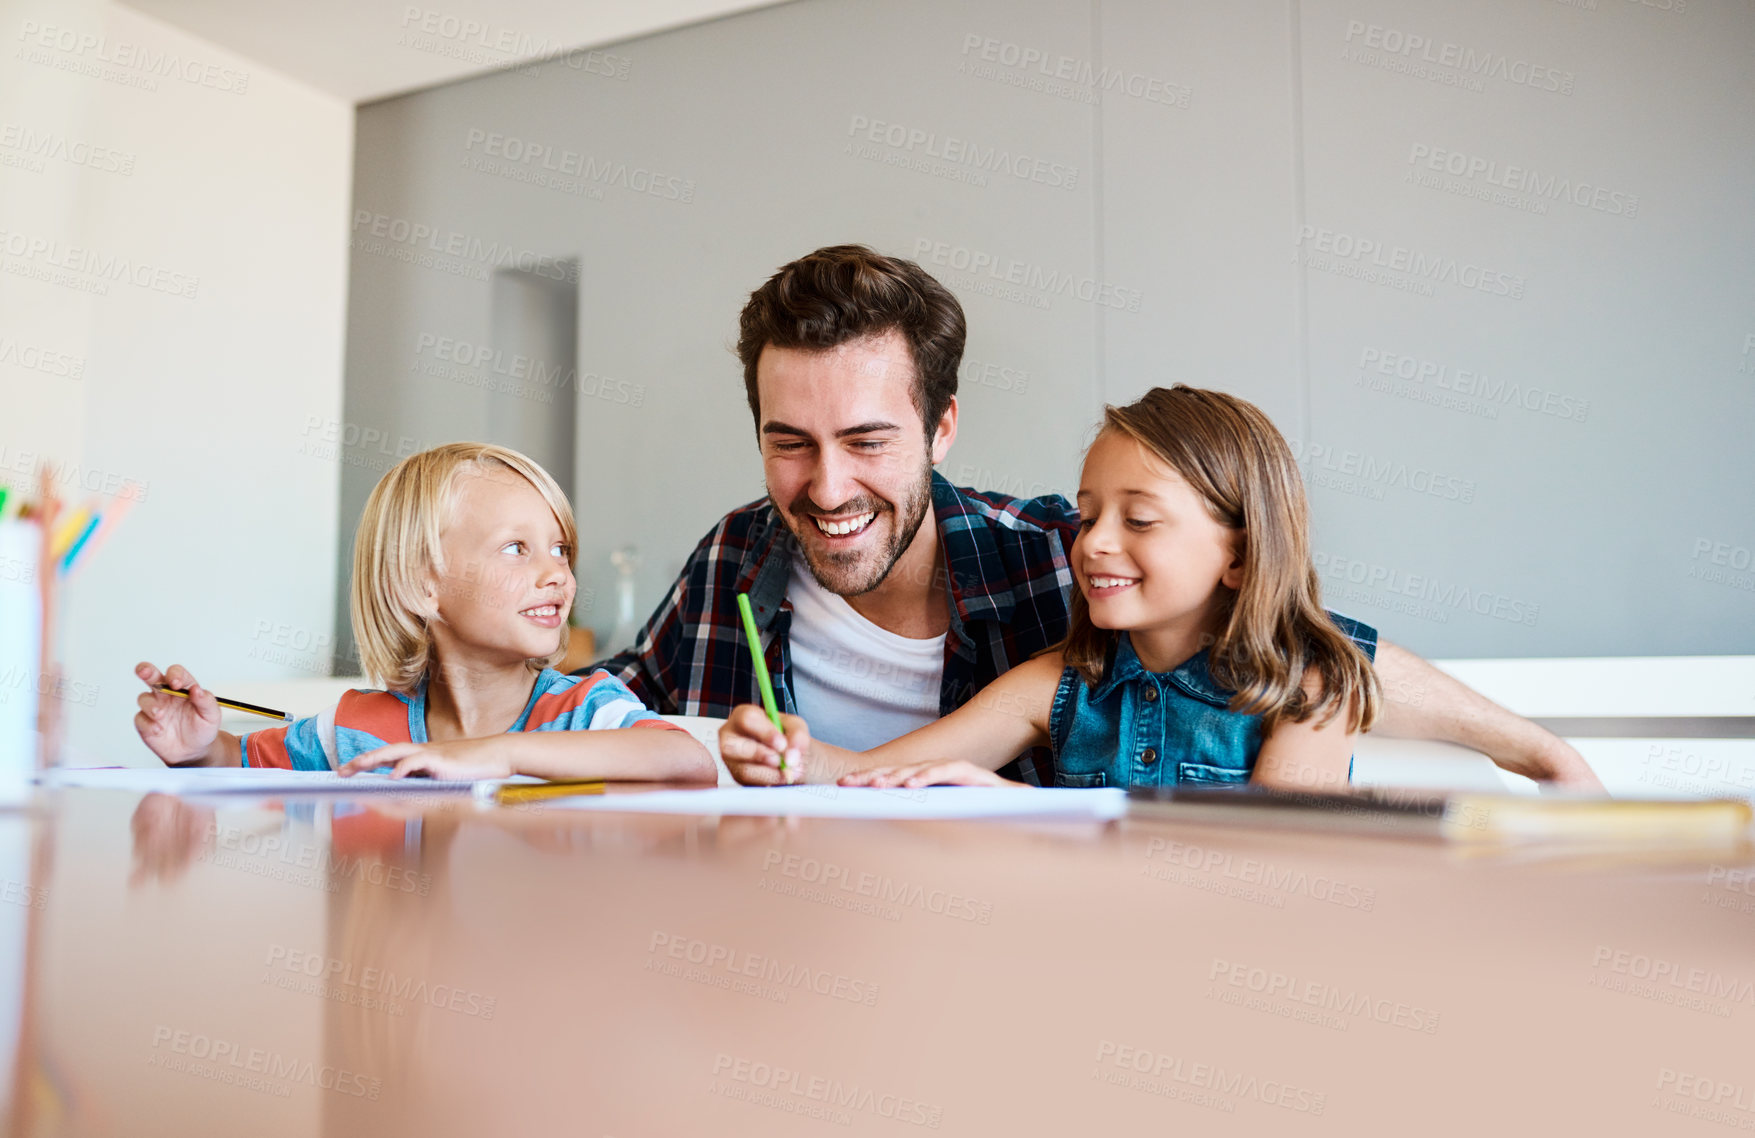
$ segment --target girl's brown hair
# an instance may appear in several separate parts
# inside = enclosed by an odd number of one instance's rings
[[[1320,714],[1324,725],[1344,708],[1350,731],[1368,731],[1380,712],[1381,692],[1375,673],[1363,651],[1331,620],[1321,604],[1319,582],[1310,556],[1307,506],[1302,480],[1288,445],[1274,424],[1254,404],[1224,393],[1180,385],[1153,389],[1128,407],[1107,406],[1101,431],[1125,434],[1171,468],[1202,496],[1213,519],[1238,532],[1243,564],[1242,587],[1230,596],[1222,627],[1209,653],[1213,679],[1235,692],[1230,709],[1263,717],[1264,733],[1281,721],[1302,722]],[[1100,682],[1119,633],[1094,626],[1082,589],[1073,596],[1070,632],[1061,649],[1066,662],[1093,685]],[[1318,683],[1314,699],[1305,693],[1304,684],[1312,672]]]

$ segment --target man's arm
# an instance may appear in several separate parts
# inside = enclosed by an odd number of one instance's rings
[[[1373,733],[1391,737],[1430,739],[1458,744],[1487,755],[1495,764],[1514,773],[1571,789],[1602,792],[1604,788],[1582,756],[1571,745],[1540,726],[1496,704],[1414,654],[1388,641],[1381,642],[1374,662],[1384,694],[1383,711]]]

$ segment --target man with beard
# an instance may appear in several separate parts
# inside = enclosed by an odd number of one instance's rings
[[[764,464],[768,497],[729,513],[698,545],[672,591],[642,629],[633,647],[602,663],[650,707],[663,713],[718,716],[760,698],[735,601],[739,591],[749,593],[780,709],[804,716],[818,739],[856,750],[869,749],[952,711],[1006,671],[1065,637],[1073,579],[1066,559],[1079,525],[1076,508],[1058,494],[1026,500],[956,488],[932,469],[944,459],[957,434],[957,377],[965,339],[965,317],[955,297],[917,264],[850,245],[827,247],[785,266],[752,294],[741,315],[738,351]],[[1600,790],[1587,764],[1566,742],[1485,699],[1406,651],[1384,642],[1375,661],[1387,698],[1378,734],[1453,741],[1487,754],[1502,767],[1535,778]],[[1047,750],[1037,750],[999,772],[1006,777],[1050,787],[1056,782]],[[1339,622],[1369,654],[1377,644],[1375,630],[1340,617]],[[739,777],[777,782],[780,772],[751,764]]]

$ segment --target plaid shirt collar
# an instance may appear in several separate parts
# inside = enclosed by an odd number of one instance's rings
[[[1004,564],[991,528],[951,482],[935,471],[931,475],[932,503],[953,605],[952,631],[966,647],[974,647],[964,625],[971,620],[1009,621],[1016,606],[1014,593],[998,572],[990,577],[1000,587],[992,588],[984,567]],[[765,529],[769,538],[750,542],[741,558],[736,589],[749,595],[759,628],[766,632],[779,612],[790,607],[785,600],[793,555],[798,543],[770,499],[763,504],[759,526]]]

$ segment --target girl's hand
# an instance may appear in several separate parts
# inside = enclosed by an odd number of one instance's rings
[[[383,766],[392,766],[391,777],[400,779],[415,776],[464,781],[510,777],[514,772],[510,762],[503,757],[504,737],[453,740],[440,743],[392,743],[361,755],[337,769],[337,774],[347,778]]]
[[[843,776],[838,781],[841,786],[894,787],[916,788],[937,785],[992,786],[1022,788],[1026,785],[1002,778],[994,772],[964,760],[937,760],[897,766],[869,768]]]
[[[150,689],[138,698],[140,711],[134,718],[134,723],[144,743],[165,763],[175,765],[190,763],[205,757],[219,733],[220,710],[212,694],[198,684],[193,676],[179,664],[162,673],[152,663],[140,662],[134,672]],[[184,698],[153,690],[160,685],[187,692],[189,697]]]
[[[732,776],[741,784],[762,786],[796,783],[802,781],[805,756],[810,753],[811,740],[808,727],[803,719],[795,715],[783,714],[784,734],[776,729],[760,705],[746,704],[735,708],[719,731],[720,754]],[[782,752],[786,758],[786,771],[779,769]]]

